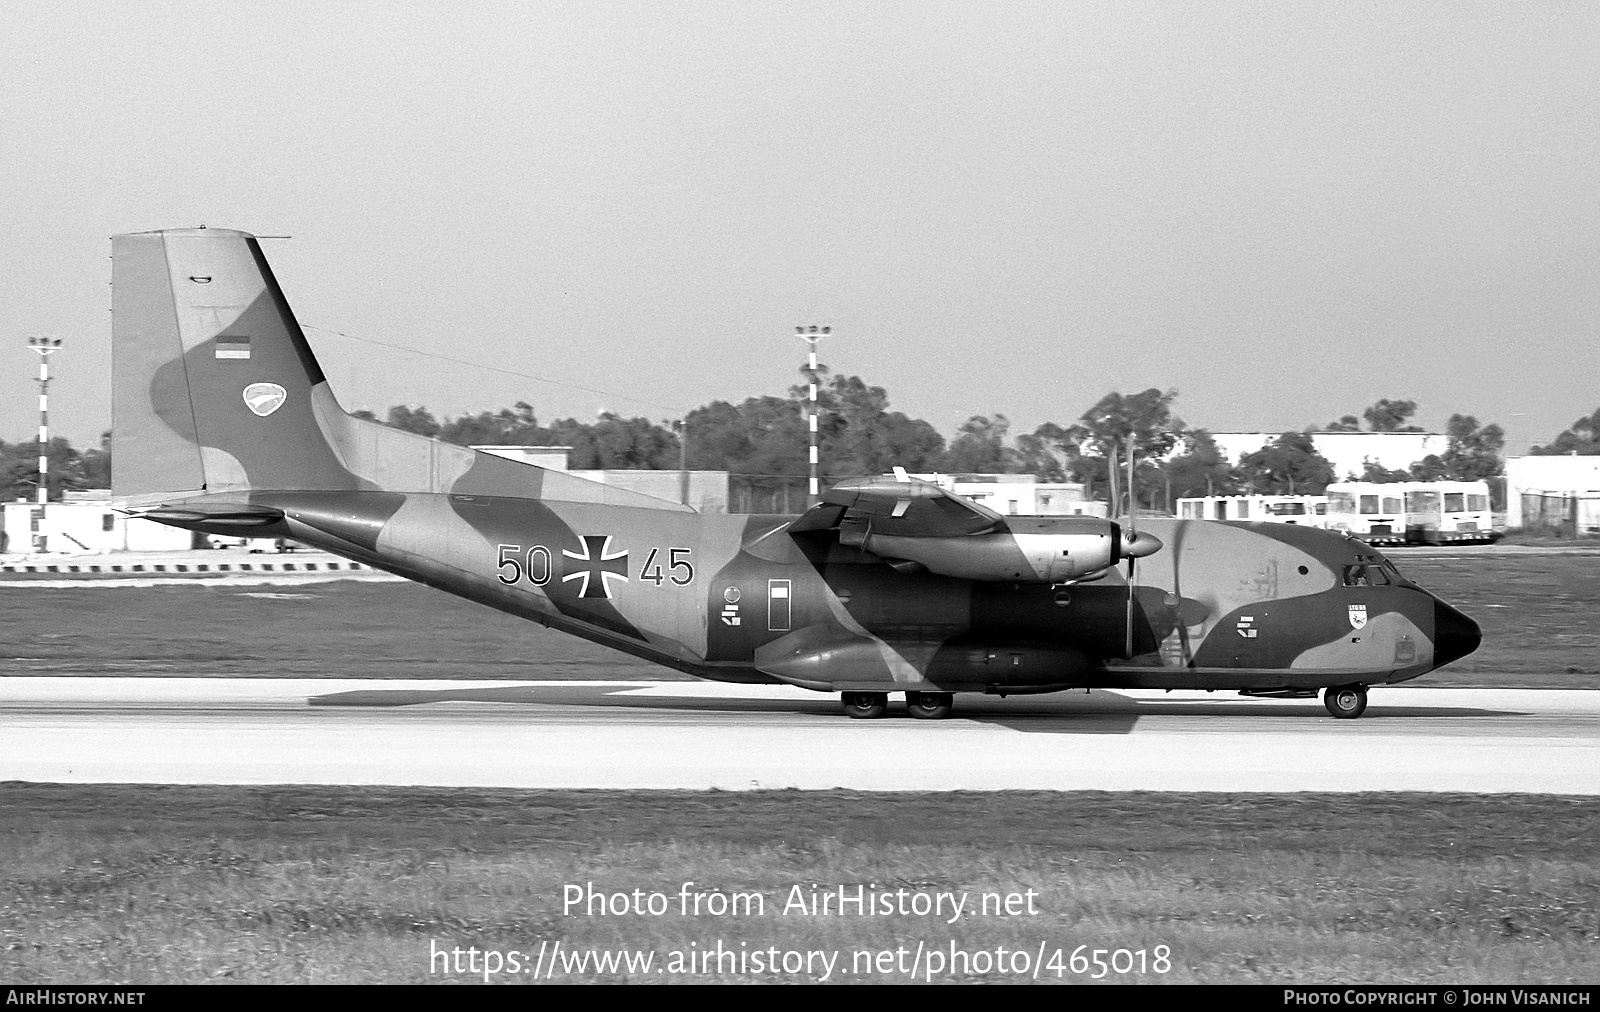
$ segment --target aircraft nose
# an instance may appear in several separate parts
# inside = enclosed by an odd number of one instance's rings
[[[1146,557],[1155,553],[1163,547],[1163,542],[1152,534],[1124,531],[1122,538],[1121,554],[1125,557],[1140,558]]]
[[[1476,622],[1442,601],[1435,599],[1434,618],[1434,661],[1436,665],[1443,665],[1472,653],[1478,648],[1482,640],[1481,630]]]

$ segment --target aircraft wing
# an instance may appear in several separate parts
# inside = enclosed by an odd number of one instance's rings
[[[789,533],[837,530],[839,544],[871,553],[902,572],[921,570],[970,580],[1053,583],[1095,578],[1124,558],[1146,556],[1162,548],[1159,538],[1124,530],[1116,522],[1090,517],[1008,517],[930,482],[914,479],[898,468],[894,475],[846,480],[826,492],[820,502],[791,524]]]
[[[980,535],[1004,529],[1006,519],[999,513],[927,481],[906,476],[903,471],[891,476],[848,479],[823,493],[821,501],[790,525],[791,533],[838,528],[845,543],[851,543],[853,535],[864,535],[869,531],[885,536],[938,538]]]

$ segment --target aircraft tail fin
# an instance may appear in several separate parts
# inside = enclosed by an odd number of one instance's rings
[[[211,493],[255,489],[356,489],[362,484],[343,464],[316,417],[316,399],[338,412],[324,377],[253,235],[232,230],[193,228],[113,236],[113,431],[114,491],[120,499],[138,500],[178,493]]]
[[[254,236],[232,229],[190,228],[113,236],[113,492],[128,506],[138,507],[220,494],[231,500],[256,492],[371,491],[489,495],[685,510],[686,506],[405,432],[347,414],[339,405]]]

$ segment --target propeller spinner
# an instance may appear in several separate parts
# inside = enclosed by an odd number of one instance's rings
[[[1125,529],[1122,534],[1121,545],[1121,556],[1130,559],[1144,558],[1154,554],[1164,547],[1163,542],[1153,534],[1136,532],[1130,529]]]

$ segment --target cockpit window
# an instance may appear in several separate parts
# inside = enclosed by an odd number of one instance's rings
[[[1374,561],[1343,566],[1343,585],[1349,587],[1387,586],[1393,583],[1384,563]]]

